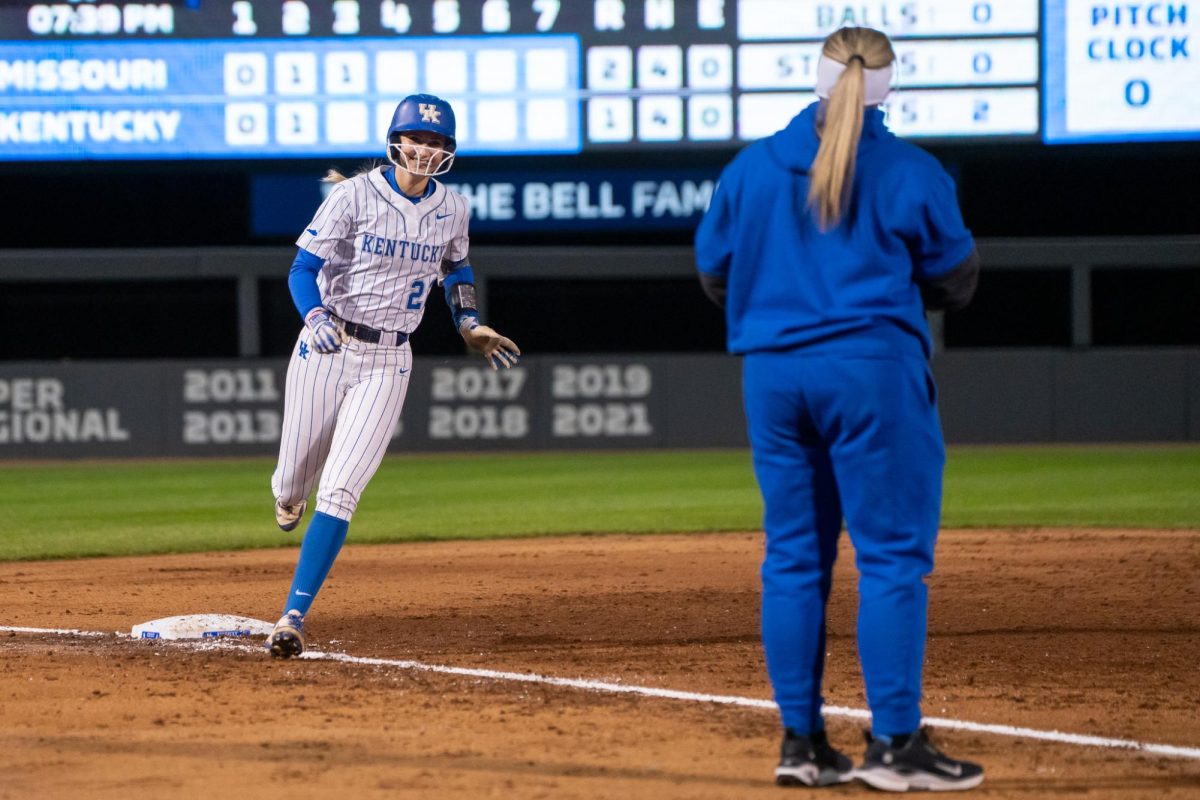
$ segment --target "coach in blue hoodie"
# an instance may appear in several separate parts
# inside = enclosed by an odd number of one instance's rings
[[[880,790],[967,789],[982,782],[982,768],[936,750],[919,724],[927,609],[925,578],[931,571],[940,513],[944,450],[929,359],[932,347],[924,310],[963,307],[973,295],[980,267],[975,245],[960,216],[953,181],[933,157],[889,133],[878,108],[890,89],[894,53],[885,34],[866,28],[843,28],[826,39],[818,66],[817,93],[822,99],[799,113],[784,130],[748,146],[726,167],[694,240],[704,290],[726,310],[729,351],[744,356],[743,391],[754,465],[765,508],[766,553],[763,568],[762,631],[768,671],[782,716],[784,736],[777,783],[823,786],[859,778]],[[858,770],[829,743],[821,716],[826,606],[843,516],[854,546],[860,577],[858,645],[872,721],[865,761]]]

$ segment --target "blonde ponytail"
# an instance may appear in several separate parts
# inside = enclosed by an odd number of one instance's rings
[[[347,180],[346,176],[336,169],[330,168],[321,180],[323,183],[336,184]],[[371,172],[375,169],[382,165],[382,161],[375,159],[361,165],[355,172],[353,177],[357,177]]]
[[[820,146],[809,172],[808,205],[815,215],[818,228],[825,232],[837,227],[846,211],[853,182],[857,150],[862,132],[865,95],[865,69],[879,69],[891,63],[895,57],[886,35],[869,28],[843,28],[827,37],[821,54],[846,66],[834,85],[827,102],[823,123],[819,123]]]

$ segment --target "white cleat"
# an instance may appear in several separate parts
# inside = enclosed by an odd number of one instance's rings
[[[305,647],[303,625],[303,617],[299,611],[294,609],[288,611],[276,624],[266,644],[272,656],[276,658],[286,659],[298,656],[303,653]]]
[[[285,505],[277,500],[275,507],[275,512],[277,523],[281,530],[289,532],[295,529],[299,523],[306,509],[306,500],[302,500],[296,504],[290,505]]]

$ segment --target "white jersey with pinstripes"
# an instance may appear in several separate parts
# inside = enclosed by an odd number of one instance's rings
[[[326,261],[317,278],[323,305],[340,318],[380,330],[411,333],[419,324],[431,289],[452,266],[467,260],[469,208],[464,197],[431,178],[432,192],[415,203],[393,190],[381,167],[336,184],[295,244]]]

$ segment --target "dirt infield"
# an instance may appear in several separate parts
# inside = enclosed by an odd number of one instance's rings
[[[771,785],[779,727],[773,711],[323,660],[275,662],[252,648],[199,649],[123,638],[0,633],[0,798],[220,798],[331,797],[708,798],[809,796]],[[491,669],[769,699],[758,635],[759,534],[725,535],[568,538],[346,547],[310,617],[311,647],[359,656]],[[925,711],[930,716],[1198,748],[1200,739],[1200,531],[944,531],[932,580]],[[227,613],[274,619],[297,553],[289,550],[0,565],[0,625],[127,632],[134,623],[179,613]],[[943,730],[934,735],[952,754],[982,760],[988,772],[980,797],[1200,798],[1200,760]],[[852,557],[844,538],[830,615],[826,701],[837,706],[865,707],[854,643],[855,594]],[[861,756],[859,720],[834,717],[829,730],[835,743]],[[875,794],[854,784],[821,792],[830,796]]]

